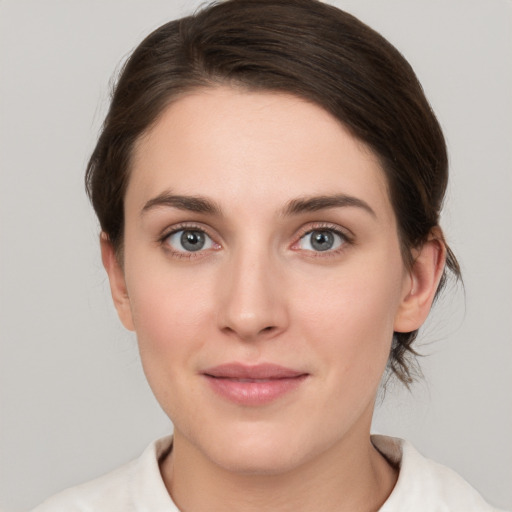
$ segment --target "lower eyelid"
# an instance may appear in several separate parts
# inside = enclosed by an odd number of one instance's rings
[[[327,249],[324,251],[320,250],[316,251],[313,249],[304,249],[312,252],[318,252],[319,254],[324,253],[330,253],[334,252],[338,250],[347,243],[347,237],[341,233],[335,230],[331,229],[325,229],[319,228],[317,229],[313,229],[308,231],[302,235],[296,243],[297,245],[308,236],[316,232],[324,231],[333,234],[335,238],[334,243],[335,247]]]
[[[188,257],[201,254],[208,250],[220,248],[220,246],[208,232],[207,230],[202,227],[195,225],[177,225],[160,236],[158,240],[161,245],[165,248],[165,250],[181,257]],[[203,233],[207,240],[208,247],[199,249],[196,251],[189,251],[180,249],[170,243],[169,242],[169,237],[185,231],[195,231]]]
[[[178,224],[160,236],[158,241],[169,253],[182,258],[188,258],[200,256],[207,251],[221,249],[222,245],[218,243],[214,237],[210,235],[209,231],[203,227],[195,224],[185,225]],[[331,225],[319,224],[307,226],[292,244],[290,249],[299,250],[303,250],[309,253],[314,257],[333,256],[344,250],[346,245],[354,244],[352,236],[347,234],[337,227]],[[208,247],[199,249],[196,251],[188,251],[184,249],[179,249],[167,242],[171,236],[183,231],[197,231],[203,233],[207,239]],[[335,248],[323,250],[325,251],[310,249],[302,249],[299,245],[303,238],[315,231],[324,231],[332,233],[339,238],[339,245]]]

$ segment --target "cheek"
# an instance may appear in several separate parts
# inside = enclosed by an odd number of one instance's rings
[[[302,298],[296,312],[296,319],[306,340],[315,340],[326,364],[335,372],[354,375],[363,374],[367,377],[374,374],[378,380],[388,360],[393,333],[394,317],[400,301],[401,285],[400,277],[398,272],[394,276],[385,272],[373,272],[369,270],[357,273],[352,267],[349,272],[343,272],[324,281],[324,286],[314,288],[308,285],[307,290],[296,290],[295,295]],[[333,358],[340,363],[336,365],[329,365]]]
[[[210,298],[213,293],[211,279],[197,271],[171,270],[170,266],[155,262],[149,262],[142,271],[138,272],[137,265],[127,271],[138,277],[128,284],[132,314],[144,366],[152,370],[171,365],[177,368],[185,363],[187,357],[203,345],[208,338],[208,331],[211,327],[214,315]]]
[[[183,410],[187,410],[188,404],[199,398],[200,391],[194,378],[196,370],[197,354],[203,352],[204,346],[211,337],[212,310],[206,294],[207,283],[201,282],[186,273],[169,275],[165,272],[154,272],[146,271],[143,278],[132,284],[130,299],[142,365],[148,382],[155,396],[170,418],[180,418]]]

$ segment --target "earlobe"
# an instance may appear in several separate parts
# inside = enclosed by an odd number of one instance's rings
[[[430,311],[440,281],[444,270],[446,255],[446,248],[443,240],[442,233],[434,231],[429,239],[418,249],[414,251],[414,257],[407,281],[407,286],[395,319],[394,332],[411,332],[417,330],[425,321]]]
[[[132,317],[129,297],[125,280],[124,272],[119,262],[114,248],[107,235],[102,231],[100,238],[101,253],[103,265],[108,275],[112,297],[115,306],[119,317],[124,326],[129,330],[133,331],[135,330]]]

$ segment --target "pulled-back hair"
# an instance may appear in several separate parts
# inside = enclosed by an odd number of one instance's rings
[[[135,143],[155,122],[169,104],[192,90],[219,85],[231,85],[253,91],[274,91],[296,95],[322,107],[336,118],[371,149],[379,159],[387,180],[391,202],[396,216],[403,258],[406,265],[412,265],[411,249],[422,245],[437,227],[448,178],[447,150],[441,128],[410,65],[398,51],[379,34],[351,15],[317,0],[230,0],[211,4],[194,15],[164,24],[142,41],[125,64],[114,90],[110,107],[98,141],[88,164],[86,175],[87,190],[103,230],[122,259],[124,220],[124,199],[130,174],[130,164]],[[406,385],[412,381],[411,361],[408,356],[415,354],[412,344],[417,335],[416,331],[408,333],[395,333],[388,366]],[[447,269],[460,276],[459,265],[447,246]],[[438,290],[444,287],[446,268]]]

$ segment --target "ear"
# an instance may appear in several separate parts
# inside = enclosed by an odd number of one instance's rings
[[[124,272],[116,254],[115,250],[107,235],[102,231],[100,238],[101,253],[103,265],[108,275],[113,301],[120,319],[124,326],[129,330],[133,331],[135,330],[131,311],[130,302],[125,280]]]
[[[425,321],[429,313],[441,278],[444,270],[446,257],[446,249],[440,229],[434,229],[428,240],[418,249],[413,250],[413,264],[405,284],[404,294],[395,318],[394,332],[411,332],[418,329]]]

